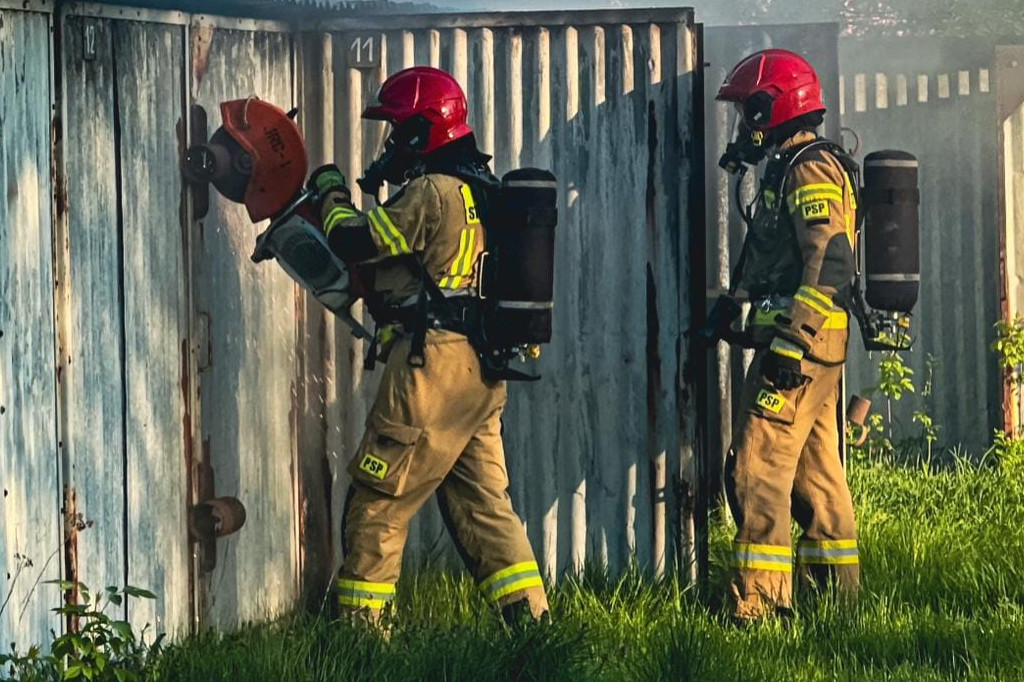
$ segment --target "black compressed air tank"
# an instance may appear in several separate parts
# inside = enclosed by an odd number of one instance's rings
[[[532,168],[511,171],[502,178],[502,186],[497,208],[489,222],[487,235],[489,254],[485,270],[485,296],[490,302],[487,329],[491,345],[507,347],[549,343],[552,335],[555,234],[557,222],[557,180],[550,171]]]
[[[861,210],[865,212],[864,230],[866,301],[874,310],[902,313],[911,313],[918,299],[920,284],[920,254],[918,161],[914,155],[902,151],[886,150],[869,154],[864,161],[864,187]]]

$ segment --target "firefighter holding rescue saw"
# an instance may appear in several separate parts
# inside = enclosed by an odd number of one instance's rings
[[[363,191],[376,196],[385,181],[402,188],[390,200],[366,213],[355,209],[344,177],[334,164],[318,168],[308,181],[320,204],[325,235],[332,251],[346,262],[360,264],[369,275],[367,303],[378,329],[371,354],[384,362],[382,381],[360,446],[348,469],[353,481],[345,503],[343,521],[344,560],[337,583],[340,608],[377,623],[393,601],[410,520],[436,491],[444,519],[465,563],[481,589],[511,625],[524,625],[542,619],[549,610],[541,575],[523,525],[512,506],[502,440],[501,416],[506,402],[505,376],[489,362],[482,340],[480,308],[481,260],[489,237],[485,228],[493,189],[502,183],[493,176],[467,122],[467,98],[454,77],[435,68],[415,67],[390,76],[362,117],[392,125],[383,153],[358,182]]]
[[[792,52],[774,49],[751,54],[733,69],[718,92],[717,100],[734,103],[739,115],[738,134],[720,163],[727,171],[739,174],[767,159],[754,204],[741,208],[749,228],[730,296],[719,301],[712,317],[721,337],[757,349],[742,391],[740,410],[726,464],[726,490],[737,528],[733,551],[732,616],[743,622],[791,611],[794,563],[802,581],[815,586],[834,585],[848,595],[856,592],[860,580],[854,507],[840,459],[837,409],[849,335],[852,284],[855,276],[857,189],[851,177],[856,168],[839,146],[817,136],[825,110],[819,78],[809,63]],[[741,332],[737,332],[740,300],[751,302],[751,311]],[[803,529],[794,555],[791,539],[791,517]]]

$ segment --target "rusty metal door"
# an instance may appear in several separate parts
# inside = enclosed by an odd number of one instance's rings
[[[189,487],[186,457],[191,445],[188,386],[188,283],[181,211],[183,192],[178,160],[184,100],[185,36],[183,22],[125,21],[119,9],[68,4],[60,15],[62,110],[62,182],[58,196],[57,307],[65,526],[64,578],[81,581],[94,590],[131,583],[154,591],[156,601],[134,601],[121,608],[133,623],[173,634],[187,630],[191,621],[191,551],[186,524]],[[181,16],[165,13],[147,19]]]
[[[51,188],[51,18],[47,4],[0,2],[0,233],[0,490],[0,642],[5,650],[15,641],[22,652],[31,644],[48,640],[50,629],[60,631],[60,621],[49,611],[61,603],[58,588],[42,582],[60,578],[60,493],[54,360]]]
[[[211,476],[215,494],[238,497],[247,509],[247,523],[240,533],[218,541],[216,567],[202,575],[200,619],[212,627],[227,627],[280,614],[293,606],[299,590],[297,432],[299,384],[298,326],[303,297],[292,281],[273,263],[257,265],[249,261],[257,233],[266,226],[252,226],[241,205],[231,203],[211,191],[210,210],[192,226],[194,295],[199,337],[199,389],[203,472]],[[196,20],[191,24],[190,102],[208,112],[210,130],[220,125],[220,102],[255,96],[288,109],[295,97],[291,38],[285,27],[237,20]]]

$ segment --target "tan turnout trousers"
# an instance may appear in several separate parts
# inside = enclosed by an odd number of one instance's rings
[[[859,583],[857,538],[853,504],[838,451],[839,438],[837,416],[842,366],[826,366],[804,359],[801,371],[811,379],[805,386],[790,391],[778,392],[760,375],[760,363],[766,351],[757,352],[742,391],[740,414],[726,466],[726,489],[738,530],[734,546],[735,578],[733,582],[734,616],[753,620],[777,609],[792,607],[793,549],[791,539],[791,521],[794,517],[803,531],[797,546],[796,564],[806,584],[823,586],[834,580],[843,592],[855,592]]]
[[[467,567],[487,597],[499,607],[527,598],[534,616],[539,618],[548,607],[538,567],[522,523],[512,508],[501,436],[501,416],[507,396],[504,382],[492,383],[482,380],[479,359],[463,335],[431,331],[426,348],[426,367],[414,370],[407,362],[409,339],[398,340],[389,358],[363,441],[348,470],[354,479],[346,502],[343,525],[345,559],[339,577],[339,600],[344,610],[368,608],[375,618],[394,596],[410,519],[436,491],[445,520]]]

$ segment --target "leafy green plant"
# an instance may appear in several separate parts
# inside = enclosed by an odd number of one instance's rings
[[[152,643],[146,643],[146,627],[138,635],[128,622],[111,617],[106,611],[112,606],[121,607],[130,598],[155,599],[155,594],[130,585],[120,589],[111,586],[95,596],[84,584],[64,581],[49,581],[65,591],[75,592],[81,596],[81,603],[70,603],[54,609],[56,613],[77,623],[75,628],[59,636],[54,633],[49,654],[44,654],[39,646],[33,646],[23,655],[12,645],[11,654],[0,654],[0,671],[24,682],[60,682],[82,679],[92,682],[140,682],[153,667],[162,650],[163,635],[158,635]]]
[[[905,393],[915,393],[915,387],[912,378],[914,374],[913,369],[906,365],[902,355],[897,352],[882,352],[879,364],[880,377],[876,388],[890,401],[899,401]]]
[[[1013,395],[1017,419],[1018,432],[1015,436],[1020,437],[1020,429],[1024,428],[1024,397],[1021,392],[1024,387],[1024,317],[1019,314],[1012,321],[1000,320],[995,324],[996,338],[992,345],[992,350],[999,356],[1001,368],[1005,371],[1014,388]]]
[[[986,453],[986,459],[991,457],[1000,469],[1017,479],[1024,474],[1024,440],[1012,436],[997,428],[994,432],[992,445]]]
[[[933,454],[933,446],[938,438],[939,427],[934,423],[934,419],[925,411],[916,411],[912,418],[915,423],[919,423],[922,429],[920,439],[924,442],[926,450],[926,464],[930,466]]]

